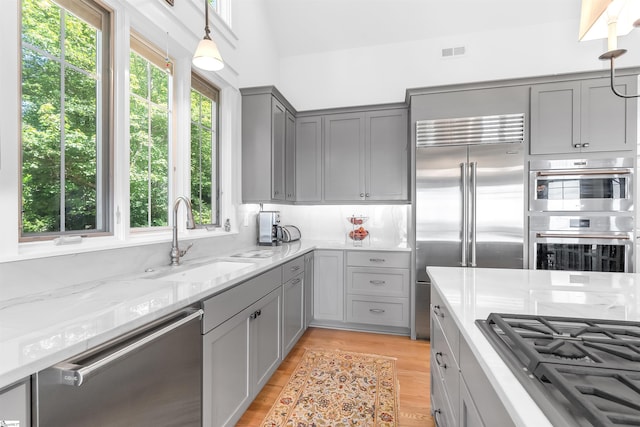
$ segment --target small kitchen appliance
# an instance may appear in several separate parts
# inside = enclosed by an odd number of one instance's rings
[[[491,313],[486,320],[476,320],[477,324],[497,352],[554,426],[588,426],[592,427],[640,425],[640,337],[640,322],[616,320],[600,320],[550,316]]]
[[[280,218],[279,211],[260,211],[257,216],[258,228],[258,245],[267,246],[274,246],[279,244],[282,240],[282,230],[280,226]]]
[[[282,241],[286,243],[295,241],[300,240],[301,236],[301,232],[296,226],[290,225],[285,225],[281,227]]]

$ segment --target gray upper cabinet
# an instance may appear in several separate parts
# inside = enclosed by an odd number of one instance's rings
[[[285,162],[284,166],[285,200],[290,201],[296,201],[296,120],[294,115],[290,112],[286,111],[285,144],[284,156]]]
[[[365,200],[408,200],[408,116],[406,108],[371,112],[366,113],[365,118]]]
[[[254,203],[274,201],[287,201],[295,199],[295,112],[288,104],[276,89],[272,87],[242,89],[242,198],[245,203]]]
[[[271,198],[274,200],[286,200],[285,187],[285,160],[286,140],[287,112],[284,106],[276,99],[272,97],[272,136],[271,140],[272,146],[272,191]]]
[[[407,110],[403,108],[327,115],[324,119],[324,200],[328,202],[361,201],[400,201],[408,199],[408,129]]]
[[[340,202],[349,201],[364,200],[365,174],[364,162],[365,140],[365,113],[345,113],[343,114],[334,114],[325,116],[324,131],[324,200],[329,202],[336,201]]]
[[[296,138],[295,142],[296,148],[295,168],[296,200],[302,202],[320,202],[322,198],[322,130],[323,116],[299,117],[296,122]]]
[[[615,95],[610,88],[610,80],[606,78],[541,84],[532,86],[531,93],[531,154],[552,154],[633,150],[635,128],[636,101],[623,99]],[[618,77],[616,81],[616,89],[623,93],[635,93],[637,84],[634,77]]]

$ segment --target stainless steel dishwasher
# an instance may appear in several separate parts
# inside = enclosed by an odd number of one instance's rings
[[[202,310],[191,308],[170,315],[71,359],[35,374],[35,388],[36,406],[34,427],[122,427],[126,426],[149,427],[201,426],[202,343],[201,324]]]

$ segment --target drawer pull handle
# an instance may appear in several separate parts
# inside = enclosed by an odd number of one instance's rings
[[[438,305],[434,305],[433,307],[433,311],[436,316],[440,316],[444,318],[444,313],[443,315],[440,311],[441,307]]]
[[[435,357],[437,365],[441,367],[443,369],[447,369],[447,364],[443,362],[442,361],[443,353],[441,352],[436,352]]]
[[[292,285],[293,285],[297,284],[301,282],[301,280],[302,279],[298,278],[292,281]]]
[[[369,261],[372,262],[381,263],[387,261],[383,258],[370,258]]]
[[[380,314],[384,313],[386,311],[383,309],[369,309],[369,311],[373,313]]]
[[[370,280],[369,282],[374,285],[383,285],[387,282],[383,280]]]
[[[290,271],[292,271],[292,272],[300,270],[301,267],[299,266],[293,266],[295,267],[291,267]]]
[[[435,423],[436,427],[442,427],[443,425],[442,423],[441,425],[440,416],[442,411],[440,410],[442,409],[437,409],[433,411],[434,415]]]

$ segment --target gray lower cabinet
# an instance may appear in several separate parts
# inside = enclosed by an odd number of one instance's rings
[[[401,252],[367,251],[346,251],[347,266],[346,271],[346,322],[384,326],[409,328],[409,316],[410,312],[409,299],[409,276],[410,254]]]
[[[432,286],[431,301],[431,408],[437,427],[476,427],[493,426],[510,427],[515,425],[456,325],[454,320],[436,289]]]
[[[323,170],[324,192],[324,201],[329,202],[360,201],[391,201],[408,199],[408,117],[406,108],[335,114],[329,114],[324,117],[324,166]]]
[[[342,250],[316,250],[314,256],[313,310],[313,316],[314,322],[322,324],[323,321],[337,321],[342,322],[344,319],[344,255]]]
[[[8,426],[31,427],[31,394],[30,379],[25,381],[12,385],[0,391],[0,426]]]
[[[322,130],[323,116],[310,116],[308,117],[301,117],[296,120],[296,136],[295,140],[296,150],[295,168],[296,200],[300,202],[320,202],[322,199],[322,167],[323,163],[322,154]]]
[[[284,359],[291,349],[302,335],[305,329],[305,319],[304,315],[305,299],[305,287],[304,283],[305,279],[306,267],[305,256],[301,256],[284,264],[282,268],[282,299],[283,303],[282,316],[282,358]]]
[[[307,329],[313,318],[313,304],[314,282],[314,252],[312,252],[305,254],[304,259],[305,270],[304,273],[304,283],[303,281],[304,289],[304,328]]]
[[[538,84],[531,87],[531,128],[530,151],[532,155],[633,150],[635,142],[637,104],[636,100],[626,100],[615,95],[610,88],[610,79],[604,78]],[[637,77],[623,76],[616,79],[616,89],[623,93],[635,93],[637,89]]]
[[[282,278],[281,268],[276,268],[229,290],[204,302],[203,369],[203,426],[209,427],[232,426],[236,423],[281,362],[282,294],[281,282]]]

